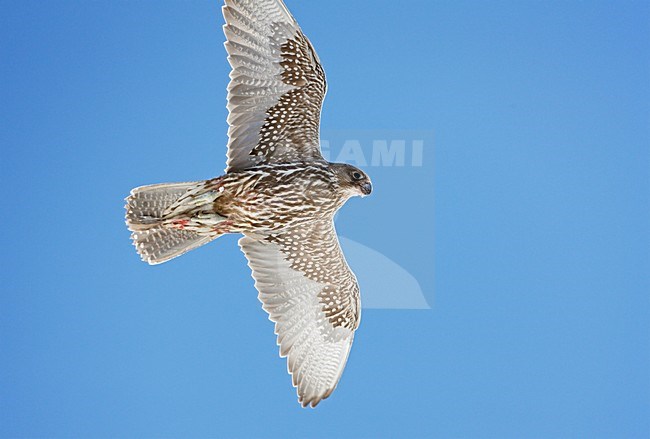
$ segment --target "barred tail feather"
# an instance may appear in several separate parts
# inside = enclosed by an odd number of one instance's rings
[[[142,260],[152,265],[160,264],[182,255],[187,252],[208,243],[220,235],[210,235],[200,234],[191,231],[172,229],[161,227],[156,227],[146,230],[134,231],[131,236],[135,247]]]
[[[165,183],[139,187],[132,190],[130,196],[126,199],[127,203],[126,208],[126,222],[129,229],[133,231],[140,230],[146,230],[160,223],[165,209],[170,206],[189,190],[197,186],[200,182],[189,182],[187,183]]]
[[[196,233],[196,231],[171,228],[164,224],[165,211],[184,195],[198,187],[203,182],[191,182],[187,183],[178,183],[160,184],[140,187],[132,190],[130,195],[126,200],[126,222],[129,229],[133,232],[131,237],[138,253],[144,261],[153,265],[162,263],[179,256],[191,250],[208,243],[221,235],[217,234]]]

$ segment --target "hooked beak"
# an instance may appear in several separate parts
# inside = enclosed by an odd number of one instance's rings
[[[369,195],[372,191],[372,185],[369,181],[361,186],[361,190],[364,195]]]

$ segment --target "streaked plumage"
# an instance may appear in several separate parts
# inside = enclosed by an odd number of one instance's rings
[[[333,224],[334,213],[352,196],[370,194],[371,184],[366,174],[351,165],[329,163],[322,158],[319,146],[319,119],[326,88],[325,75],[315,51],[281,0],[226,0],[224,8],[226,47],[232,69],[228,89],[229,128],[228,157],[225,175],[206,181],[148,186],[134,189],[128,198],[126,220],[138,253],[150,264],[162,263],[227,233],[243,233],[239,243],[248,260],[263,307],[275,325],[281,356],[285,356],[301,403],[313,407],[331,394],[340,379],[360,317],[359,286],[341,251]]]

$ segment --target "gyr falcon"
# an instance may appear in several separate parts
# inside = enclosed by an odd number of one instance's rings
[[[163,263],[228,233],[242,233],[239,244],[247,259],[263,306],[275,326],[281,356],[287,357],[288,367],[301,404],[314,407],[332,393],[341,377],[360,318],[360,297],[358,284],[341,251],[333,222],[334,213],[351,197],[369,195],[372,189],[370,178],[361,170],[346,164],[328,163],[320,153],[319,128],[321,107],[326,91],[325,75],[315,50],[281,0],[226,0],[223,9],[228,59],[232,68],[228,89],[229,137],[225,175],[207,181],[161,184],[136,188],[127,199],[126,221],[137,251],[148,264]]]

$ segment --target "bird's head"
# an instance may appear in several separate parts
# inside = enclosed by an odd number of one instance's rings
[[[347,164],[332,164],[338,179],[339,186],[343,192],[348,198],[354,196],[368,196],[372,191],[372,184],[370,179],[367,174],[358,168]]]

